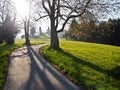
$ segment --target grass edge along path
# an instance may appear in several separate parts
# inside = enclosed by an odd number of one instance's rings
[[[8,66],[9,56],[13,50],[26,46],[24,45],[24,41],[25,43],[24,39],[16,39],[15,42],[16,43],[12,45],[0,44],[0,90],[4,89],[3,88],[3,86],[5,82],[5,80],[7,73]],[[44,39],[46,38],[41,39],[40,38],[36,39],[31,39],[31,45],[43,44],[44,43],[49,43],[49,39]]]
[[[96,90],[120,90],[120,74],[116,72],[120,70],[120,47],[118,47],[106,45],[91,43],[80,42],[70,41],[61,41],[61,43],[60,45],[62,49],[58,50],[54,50],[49,48],[49,46],[44,46],[46,47],[41,48],[41,50],[44,56],[48,59],[50,63],[54,64],[54,66],[58,69],[59,69],[71,80],[78,84],[79,86],[84,85],[89,89]]]
[[[23,46],[24,45],[20,44],[22,45],[18,44],[11,45],[1,44],[0,47],[0,90],[2,89],[5,82],[5,77],[6,79],[8,65],[9,57],[10,53],[14,50]]]

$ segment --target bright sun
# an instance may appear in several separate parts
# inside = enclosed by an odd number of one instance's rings
[[[24,18],[29,16],[29,5],[27,1],[25,0],[14,0],[15,4],[16,12],[17,10],[18,15],[20,15],[20,17]]]

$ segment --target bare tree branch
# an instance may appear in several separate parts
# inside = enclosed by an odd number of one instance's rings
[[[83,13],[84,15],[84,11],[85,12],[87,7],[91,0],[88,0],[85,6],[84,7],[84,8],[80,14],[76,15],[70,15],[70,14],[74,12],[72,11],[70,12],[68,17],[67,18],[63,24],[62,28],[61,29],[57,31],[57,33],[62,32],[64,30],[65,26],[69,20],[69,19],[81,16]]]
[[[49,11],[45,5],[45,1],[43,0],[42,1],[42,5],[43,7],[46,11],[49,16],[50,16],[50,12]]]
[[[37,20],[34,16],[34,20],[37,21],[41,19],[49,16],[50,15],[43,15],[45,16],[40,16]]]

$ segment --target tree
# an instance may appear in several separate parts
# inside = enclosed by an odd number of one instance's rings
[[[35,35],[36,31],[34,25],[32,28],[31,26],[30,33],[32,37]]]
[[[30,23],[31,17],[31,13],[32,7],[31,9],[32,0],[26,0],[26,3],[27,1],[29,5],[29,9],[28,16],[24,16],[26,17],[23,19],[24,26],[25,36],[25,43],[28,47],[30,44],[29,34],[30,28]]]
[[[47,35],[50,36],[50,32],[51,32],[49,28],[49,26],[46,32]]]
[[[101,21],[99,24],[98,28],[98,32],[99,38],[97,39],[101,42],[99,43],[110,44],[109,41],[110,43],[110,35],[112,31],[110,28],[110,23],[107,21]]]
[[[43,33],[41,29],[41,27],[39,27],[39,35],[41,35],[42,37]]]
[[[73,19],[69,27],[68,31],[65,32],[64,38],[74,40],[79,40],[82,35],[80,28],[80,24],[75,20],[77,19]]]
[[[57,33],[62,32],[64,29],[66,25],[70,19],[75,18],[82,17],[84,14],[84,16],[87,15],[89,16],[89,14],[93,13],[94,15],[97,14],[100,16],[101,15],[105,15],[105,14],[114,10],[118,10],[118,9],[120,6],[120,1],[118,0],[71,0],[73,1],[69,0],[42,0],[38,2],[40,4],[37,4],[41,7],[40,3],[41,3],[44,10],[42,15],[40,11],[39,11],[38,15],[40,16],[36,21],[42,18],[47,17],[49,18],[50,22],[51,38],[51,40],[50,47],[54,49],[58,49],[59,47],[59,41]],[[59,28],[59,24],[62,23],[62,25],[60,29]],[[43,13],[47,12],[46,13],[46,14]]]
[[[29,25],[30,21],[29,23],[29,18],[25,18],[24,22],[24,26],[25,36],[25,43],[28,47],[30,45],[29,32]]]
[[[112,32],[111,31],[110,38],[110,44],[115,45],[116,45],[120,46],[120,19],[119,18],[117,19],[112,19],[114,20],[110,19],[108,22],[112,23],[111,24],[110,28]]]
[[[7,16],[6,20],[5,21],[4,26],[2,26],[3,28],[2,27],[3,31],[2,33],[4,41],[9,44],[14,44],[14,39],[17,34],[19,31],[14,21],[12,21],[10,16]]]
[[[88,20],[87,21],[85,20],[79,23],[74,20],[72,22],[68,30],[68,32],[67,30],[64,36],[67,39],[69,39],[83,41],[92,42],[99,43],[110,44],[120,46],[120,20],[119,18],[117,19],[110,19],[107,21],[100,21],[99,24],[95,24],[95,23],[93,20],[92,22]]]
[[[98,27],[95,23],[95,21],[90,21],[86,19],[86,20],[83,21],[78,23],[76,20],[73,20],[69,27],[68,31],[66,31],[65,36],[64,34],[65,38],[74,40],[83,41],[96,42],[97,35],[98,33],[97,34],[98,28],[96,27]]]
[[[10,0],[1,0],[0,3],[0,43],[2,44],[4,42],[9,44],[13,44],[14,43],[14,39],[17,33],[18,33],[18,29],[16,23],[16,17],[14,9],[14,6]]]

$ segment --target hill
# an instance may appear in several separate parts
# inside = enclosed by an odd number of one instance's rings
[[[93,90],[120,90],[120,47],[111,46],[102,44],[89,43],[72,41],[61,41],[60,43],[61,49],[59,50],[54,50],[49,48],[49,46],[47,46],[41,49],[44,56],[58,69],[62,72],[70,79],[81,87],[81,86],[85,85],[85,87],[86,87]]]

